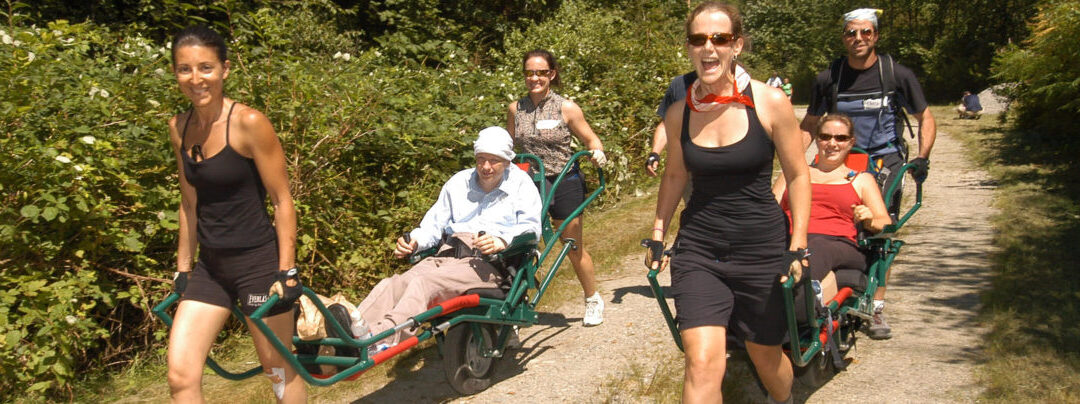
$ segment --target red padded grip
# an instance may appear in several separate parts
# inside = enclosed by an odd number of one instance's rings
[[[819,337],[819,341],[823,344],[826,344],[829,338],[828,332],[828,328],[826,327],[822,327],[820,333]],[[832,329],[836,330],[838,327],[838,321],[834,320],[833,322],[832,320],[833,325]]]
[[[825,303],[826,307],[830,303],[835,301],[839,304],[843,303],[846,299],[852,295],[853,291],[850,287],[844,287],[828,302]]]
[[[376,365],[381,363],[394,356],[416,345],[419,341],[416,336],[412,336],[396,345],[374,355],[372,359],[373,359]]]
[[[479,305],[480,297],[476,294],[470,294],[453,298],[440,303],[437,306],[442,308],[440,315],[445,315],[464,308],[474,307]]]
[[[517,166],[522,170],[527,172],[529,171],[531,167],[529,162],[521,162],[519,163],[515,163],[516,167]]]

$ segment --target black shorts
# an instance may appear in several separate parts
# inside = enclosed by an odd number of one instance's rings
[[[677,312],[677,321],[681,330],[704,326],[725,326],[731,334],[740,339],[763,345],[777,345],[783,343],[787,330],[785,307],[779,277],[786,272],[782,256],[785,242],[748,246],[734,246],[722,260],[705,253],[699,248],[688,248],[683,244],[677,244],[671,263],[671,288]]]
[[[831,271],[849,269],[861,271],[866,271],[866,257],[859,251],[854,242],[847,238],[843,237],[818,234],[808,234],[808,249],[811,254],[808,259],[810,264],[811,278],[820,281]]]
[[[239,300],[240,309],[245,315],[250,315],[267,300],[270,286],[275,282],[278,269],[278,252],[276,239],[259,246],[244,248],[212,248],[200,245],[198,261],[189,276],[188,284],[180,300],[193,300],[231,309]],[[269,311],[268,316],[274,315],[290,311],[292,307],[274,307]]]
[[[568,172],[556,190],[552,199],[549,205],[549,216],[554,220],[564,220],[572,214],[584,201],[587,192],[582,174],[575,168]],[[547,188],[549,191],[558,175],[546,176]]]

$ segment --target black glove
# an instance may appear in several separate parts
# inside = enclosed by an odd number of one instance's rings
[[[652,269],[653,262],[662,262],[664,251],[664,245],[662,241],[648,239],[644,239],[640,242],[642,246],[647,248],[648,250],[644,263],[647,269]]]
[[[303,287],[298,275],[298,268],[294,267],[284,271],[278,271],[275,275],[276,281],[271,286],[269,294],[279,294],[279,299],[276,306],[290,306],[301,296]],[[290,287],[290,281],[294,281]]]
[[[173,282],[174,283],[173,292],[177,293],[182,295],[186,289],[188,281],[188,277],[190,272],[178,272],[180,271],[174,273],[174,277]]]
[[[800,281],[807,267],[802,264],[802,260],[808,258],[811,254],[809,250],[804,248],[794,251],[784,251],[783,256],[783,270],[788,271],[787,275],[793,277],[796,283]],[[800,267],[798,271],[792,270],[791,267],[793,262],[799,262]]]
[[[647,169],[660,160],[660,156],[659,154],[655,152],[651,152],[647,157],[645,165]]]
[[[909,161],[913,168],[909,169],[909,170],[916,181],[921,183],[927,178],[928,172],[928,168],[929,162],[927,158],[919,157]]]

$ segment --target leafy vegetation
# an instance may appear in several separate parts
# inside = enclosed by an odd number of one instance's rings
[[[506,105],[524,94],[519,71],[523,51],[538,47],[552,49],[564,67],[562,93],[581,104],[591,125],[603,140],[613,163],[606,171],[611,189],[602,202],[609,205],[644,185],[639,168],[655,123],[654,106],[671,77],[688,69],[681,45],[684,2],[592,0],[482,0],[475,2],[400,0],[267,1],[263,0],[44,0],[29,2],[6,0],[0,2],[0,185],[0,359],[0,401],[18,392],[50,398],[70,397],[72,383],[88,372],[121,368],[140,353],[160,346],[164,331],[148,316],[149,306],[169,289],[165,279],[174,269],[177,194],[175,164],[166,139],[166,119],[187,108],[170,75],[168,39],[180,27],[204,21],[229,38],[234,69],[227,85],[227,94],[268,114],[284,143],[300,218],[298,257],[305,266],[304,282],[356,292],[402,267],[385,252],[392,238],[417,222],[445,178],[470,163],[469,140],[481,127],[504,124]],[[1075,161],[1075,140],[1061,134],[1073,133],[1077,109],[1076,2],[1023,0],[983,3],[894,0],[875,2],[884,12],[882,47],[918,72],[931,98],[952,101],[962,89],[978,89],[996,79],[1016,83],[1018,139],[1034,140],[1035,150],[1053,161]],[[776,68],[793,77],[798,98],[814,73],[839,54],[838,15],[857,5],[839,0],[810,3],[764,0],[743,7],[755,49],[746,61],[757,78]],[[994,78],[989,75],[990,56],[1008,43],[1014,44],[998,56]],[[1024,22],[1039,10],[1031,41]]]
[[[606,204],[643,181],[634,174],[654,124],[653,109],[670,77],[680,70],[674,18],[686,12],[647,2],[613,11],[581,1],[548,10],[552,18],[507,32],[505,49],[466,53],[460,44],[414,50],[367,45],[359,32],[342,30],[324,21],[350,17],[351,10],[330,2],[248,3],[99,3],[95,12],[127,18],[123,7],[161,7],[162,13],[150,19],[111,24],[57,20],[38,23],[31,13],[55,16],[45,6],[64,2],[7,3],[7,25],[0,34],[0,124],[7,129],[0,142],[0,190],[5,191],[0,220],[0,400],[15,392],[48,397],[71,396],[71,383],[86,373],[123,365],[134,355],[160,343],[165,331],[149,316],[149,307],[170,288],[165,280],[174,269],[177,194],[175,162],[166,139],[168,117],[187,108],[170,73],[168,41],[141,35],[142,26],[152,23],[167,27],[186,25],[185,13],[211,15],[218,30],[229,35],[233,67],[225,92],[231,97],[266,112],[284,143],[300,218],[298,255],[307,285],[331,285],[350,294],[369,289],[374,281],[402,268],[386,251],[393,238],[418,221],[445,179],[471,162],[469,142],[481,127],[504,124],[506,105],[524,94],[519,56],[533,47],[551,48],[565,67],[563,94],[578,101],[612,156]],[[610,41],[632,27],[643,31],[632,41]]]
[[[795,101],[806,102],[814,75],[826,67],[831,60],[844,54],[840,34],[843,13],[859,7],[879,8],[884,10],[880,20],[879,50],[896,56],[898,61],[914,70],[931,102],[955,102],[964,90],[978,92],[992,84],[991,63],[996,51],[1007,44],[1021,42],[1028,34],[1025,21],[1035,15],[1037,0],[1015,0],[986,2],[934,0],[897,0],[865,1],[829,0],[810,2],[796,2],[780,0],[750,1],[744,8],[747,30],[752,36],[754,48],[750,60],[752,73],[757,77],[767,77],[773,69],[781,71],[785,77],[790,76],[795,89]]]

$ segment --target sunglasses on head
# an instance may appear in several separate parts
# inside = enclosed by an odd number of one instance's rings
[[[727,44],[735,38],[734,34],[726,33],[715,33],[711,35],[703,34],[691,34],[687,36],[687,43],[693,46],[704,46],[707,41],[711,41],[714,46],[722,46]]]
[[[549,77],[553,71],[548,69],[529,70],[527,69],[523,71],[525,78],[530,78],[535,76],[538,77]]]
[[[848,134],[837,134],[819,133],[817,136],[818,140],[823,141],[835,140],[838,142],[846,142],[852,139],[852,136]]]
[[[854,38],[857,34],[861,34],[863,37],[867,37],[873,34],[874,30],[870,28],[864,28],[862,29],[848,29],[844,31],[843,35],[848,38]]]

